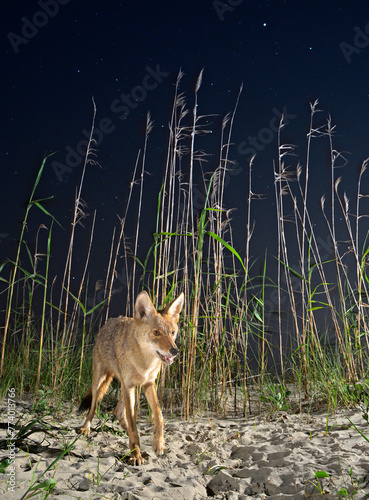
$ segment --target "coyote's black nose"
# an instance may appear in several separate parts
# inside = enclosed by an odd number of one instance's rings
[[[174,347],[173,346],[170,350],[170,354],[175,357],[176,356],[177,356],[179,352],[178,348]]]

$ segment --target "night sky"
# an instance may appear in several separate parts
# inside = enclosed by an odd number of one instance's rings
[[[80,181],[84,142],[91,128],[94,98],[97,108],[96,125],[97,164],[88,166],[82,197],[90,217],[97,209],[95,235],[91,260],[96,279],[104,279],[113,228],[123,211],[137,154],[144,142],[146,115],[150,111],[154,124],[147,151],[147,172],[145,180],[145,237],[141,244],[143,258],[155,226],[155,207],[165,164],[169,122],[176,78],[180,69],[185,73],[179,90],[187,95],[189,107],[193,106],[193,94],[199,72],[204,68],[203,80],[199,95],[199,113],[210,116],[206,125],[213,132],[202,144],[210,156],[205,167],[209,172],[217,167],[219,133],[223,116],[234,109],[241,83],[243,88],[235,118],[230,156],[236,163],[238,174],[230,176],[225,201],[226,208],[234,208],[235,245],[241,254],[245,243],[245,213],[247,197],[248,160],[253,152],[257,153],[253,175],[253,191],[265,196],[254,204],[255,230],[251,245],[253,259],[263,255],[266,248],[274,256],[276,227],[273,179],[273,162],[277,157],[276,125],[283,111],[289,123],[283,133],[284,142],[296,144],[296,161],[304,163],[311,102],[319,99],[318,125],[322,125],[330,114],[336,127],[335,149],[345,152],[348,163],[342,170],[345,188],[350,196],[354,196],[360,164],[369,154],[369,8],[365,2],[323,1],[318,2],[234,0],[227,4],[217,1],[132,2],[59,0],[17,1],[3,0],[1,12],[2,121],[0,151],[1,166],[0,259],[13,258],[27,201],[44,155],[55,153],[47,162],[37,193],[38,198],[54,196],[46,205],[63,227],[55,229],[55,258],[64,266],[76,187]],[[319,219],[321,195],[329,193],[330,167],[327,146],[323,139],[318,145],[311,168],[310,210]],[[39,211],[33,210],[26,237],[31,248],[38,225],[51,222]],[[89,229],[86,218],[86,243],[81,243],[80,254],[86,251]],[[368,191],[368,173],[364,178],[363,189]],[[322,228],[321,237],[326,240],[326,232]]]

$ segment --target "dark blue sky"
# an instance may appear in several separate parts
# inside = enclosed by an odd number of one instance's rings
[[[54,235],[62,249],[68,238],[75,190],[81,175],[81,150],[91,125],[93,96],[97,107],[97,160],[101,166],[89,166],[82,196],[90,213],[97,210],[93,263],[104,277],[112,229],[123,209],[138,150],[143,146],[146,115],[149,110],[155,123],[148,149],[147,169],[150,174],[145,187],[148,239],[154,230],[154,208],[166,158],[168,128],[176,78],[181,67],[185,74],[180,90],[186,93],[192,107],[194,86],[200,70],[204,68],[203,82],[199,94],[199,113],[219,115],[208,119],[208,126],[215,134],[203,143],[210,155],[207,170],[216,168],[218,138],[222,117],[234,107],[241,82],[244,86],[235,120],[231,156],[240,166],[240,173],[231,177],[227,190],[226,207],[237,209],[234,215],[238,248],[244,244],[244,216],[247,194],[247,160],[252,149],[257,150],[254,172],[254,192],[265,194],[265,200],[256,202],[254,216],[256,220],[252,254],[257,257],[266,247],[276,254],[272,244],[275,231],[273,161],[276,157],[276,120],[283,110],[290,122],[284,133],[286,141],[298,145],[297,152],[303,164],[310,116],[309,103],[319,98],[321,113],[317,118],[317,124],[323,124],[329,113],[337,127],[336,149],[347,152],[348,163],[342,173],[348,194],[354,193],[359,167],[369,152],[369,8],[364,2],[324,1],[299,2],[288,0],[279,2],[235,0],[226,5],[218,1],[139,2],[56,0],[14,2],[3,0],[1,9],[2,125],[0,156],[2,171],[0,225],[0,261],[13,255],[26,202],[45,153],[57,152],[48,161],[38,191],[38,197],[54,196],[47,206],[65,228]],[[318,145],[316,160],[311,166],[311,208],[318,213],[320,196],[329,191],[329,160],[325,146]],[[29,233],[41,223],[48,223],[42,215],[34,211]]]

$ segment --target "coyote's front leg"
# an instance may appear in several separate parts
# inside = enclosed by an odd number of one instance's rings
[[[135,387],[125,388],[124,386],[124,403],[126,414],[127,425],[128,427],[129,445],[131,452],[131,456],[130,460],[133,465],[140,465],[144,464],[145,460],[141,455],[140,448],[140,443],[138,434],[134,409],[135,401]],[[122,388],[123,390],[123,383]]]
[[[143,386],[144,392],[152,411],[154,419],[154,431],[153,448],[157,456],[164,455],[164,449],[165,445],[164,438],[164,424],[162,414],[158,402],[155,383],[151,382]]]

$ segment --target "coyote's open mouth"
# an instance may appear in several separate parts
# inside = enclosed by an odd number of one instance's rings
[[[156,351],[159,357],[164,363],[169,365],[173,363],[174,359],[174,357],[172,356],[165,356],[160,353],[161,352]]]

